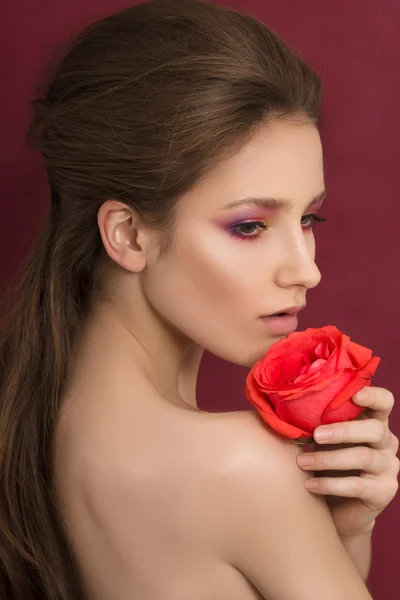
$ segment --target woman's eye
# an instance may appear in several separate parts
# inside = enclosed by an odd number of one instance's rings
[[[253,222],[247,222],[236,225],[231,228],[231,232],[233,236],[237,237],[246,238],[253,238],[251,239],[257,238],[260,230],[266,230],[269,228],[265,222],[255,221]],[[251,235],[255,233],[256,231],[256,235]]]
[[[327,221],[327,219],[325,218],[320,217],[315,214],[309,214],[311,215],[306,215],[302,218],[307,219],[309,219],[310,220],[308,224],[303,224],[307,229],[311,229],[314,224],[317,223],[322,223]]]
[[[261,232],[269,229],[268,225],[262,221],[253,221],[251,222],[246,222],[235,225],[230,228],[230,232],[234,237],[238,237],[244,239],[248,239],[255,240],[259,238]],[[308,229],[312,229],[315,223],[320,223],[328,221],[326,220],[328,219],[320,217],[315,214],[310,214],[303,217],[307,222],[306,223],[302,222],[302,227]]]

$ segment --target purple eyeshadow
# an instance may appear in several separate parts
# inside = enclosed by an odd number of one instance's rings
[[[228,229],[236,225],[248,220],[259,220],[266,219],[266,210],[262,211],[263,214],[260,214],[260,210],[255,211],[249,211],[239,214],[241,215],[236,215],[234,220],[231,219],[227,222],[223,222],[223,226]]]

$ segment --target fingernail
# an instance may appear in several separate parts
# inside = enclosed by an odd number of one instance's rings
[[[364,388],[357,393],[355,397],[356,401],[364,402],[368,400],[368,393]]]
[[[333,433],[332,429],[323,427],[315,431],[314,436],[314,438],[318,441],[325,441],[333,437]]]
[[[299,454],[297,461],[299,465],[299,466],[303,467],[307,466],[311,466],[315,461],[313,456],[305,453],[300,455]]]
[[[311,478],[305,481],[305,483],[306,487],[309,489],[313,489],[318,487],[319,483],[316,479]]]

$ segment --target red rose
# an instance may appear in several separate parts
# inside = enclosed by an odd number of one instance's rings
[[[245,391],[247,399],[253,404],[265,422],[273,429],[287,438],[311,441],[313,432],[319,425],[353,420],[365,409],[352,402],[351,397],[364,387],[371,385],[371,379],[377,368],[381,358],[372,356],[372,350],[351,341],[349,337],[333,326],[326,326],[321,328],[309,328],[302,332],[294,332],[272,345],[266,355],[253,366],[246,379]]]

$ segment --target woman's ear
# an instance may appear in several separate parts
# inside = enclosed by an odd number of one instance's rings
[[[147,227],[142,222],[138,214],[134,209],[119,201],[113,200],[106,200],[99,209],[97,219],[101,237],[107,255],[115,262],[125,269],[132,272],[140,272],[146,267],[148,258],[152,248],[154,247],[154,233]]]

